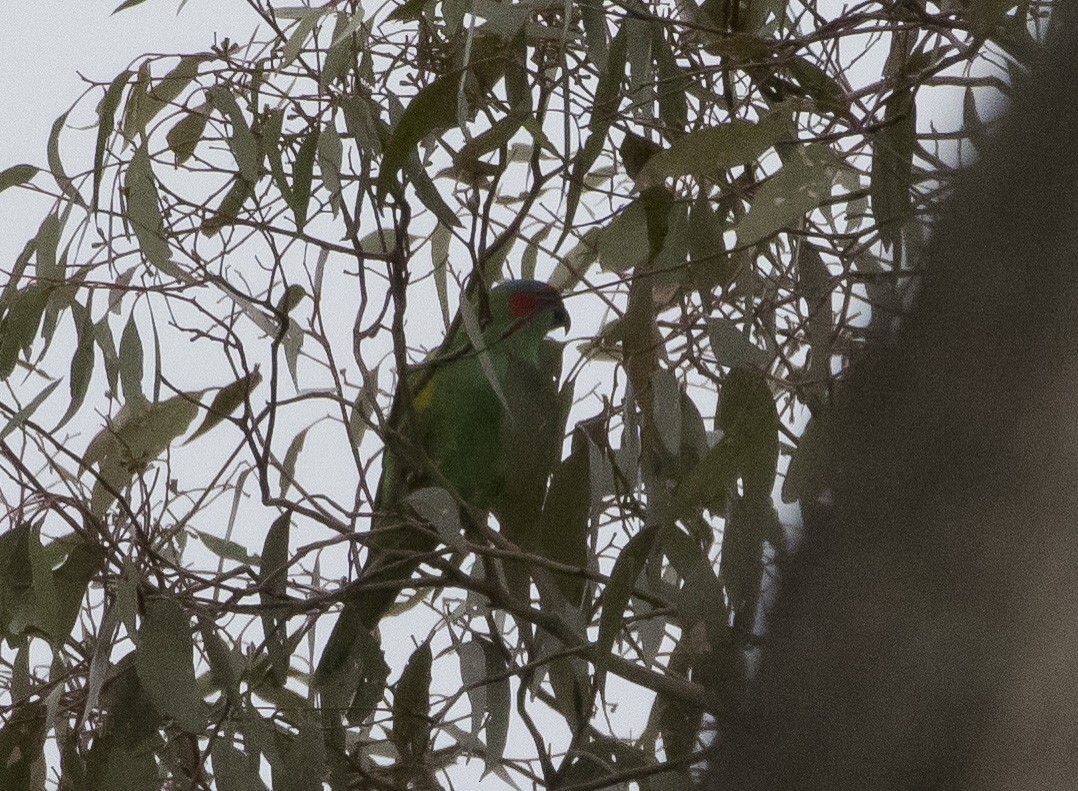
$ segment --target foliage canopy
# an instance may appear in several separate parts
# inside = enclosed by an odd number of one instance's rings
[[[987,131],[986,110],[1042,45],[1051,4],[1029,0],[947,0],[845,5],[817,0],[576,3],[409,0],[377,6],[346,0],[309,8],[248,0],[264,24],[246,46],[224,40],[205,53],[140,58],[56,120],[44,169],[18,163],[0,172],[0,186],[51,194],[55,204],[7,273],[0,299],[1,440],[0,631],[8,686],[1,701],[0,786],[129,787],[260,788],[263,758],[276,788],[433,788],[487,771],[518,787],[662,789],[684,782],[748,690],[771,563],[787,549],[798,511],[816,503],[826,451],[817,438],[847,365],[867,339],[899,318],[934,206]],[[446,539],[446,550],[428,561],[408,616],[393,618],[365,642],[350,683],[313,691],[309,673],[366,541],[395,376],[440,341],[458,307],[509,275],[547,279],[566,294],[574,328],[564,375],[575,395],[562,454],[541,507],[521,516],[529,530],[462,532],[440,489],[415,507]],[[68,173],[81,136],[87,161]]]

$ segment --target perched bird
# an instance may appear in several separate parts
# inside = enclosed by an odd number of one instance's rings
[[[426,486],[443,486],[476,510],[493,512],[511,530],[531,523],[540,507],[548,475],[560,451],[565,412],[558,390],[562,346],[547,337],[555,328],[569,329],[570,319],[559,293],[548,284],[530,280],[514,280],[495,285],[488,293],[489,320],[484,327],[467,332],[459,318],[437,352],[405,374],[406,387],[399,388],[391,408],[381,476],[377,490],[367,559],[324,649],[314,677],[318,685],[346,664],[357,638],[375,628],[427,555],[439,546],[438,534],[406,505],[407,496]]]

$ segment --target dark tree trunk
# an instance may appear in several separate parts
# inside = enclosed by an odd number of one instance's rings
[[[969,172],[946,207],[923,265],[926,274],[911,315],[892,343],[873,349],[858,366],[837,409],[831,484],[835,507],[809,525],[797,555],[785,569],[752,709],[722,729],[708,787],[725,791],[885,789],[1073,789],[1078,776],[1078,238],[1078,8],[1061,5],[1052,26],[1050,53],[1016,89],[1016,102],[980,162]]]

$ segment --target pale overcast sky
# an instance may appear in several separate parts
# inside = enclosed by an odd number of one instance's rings
[[[248,39],[258,20],[242,0],[189,0],[177,16],[178,0],[148,0],[138,7],[112,14],[122,0],[4,0],[4,24],[0,26],[0,171],[18,162],[44,166],[47,136],[53,123],[87,88],[84,78],[107,82],[143,53],[179,53],[208,50],[216,38]],[[47,204],[30,200],[22,189],[0,193],[0,260],[9,264],[43,218]],[[89,165],[92,152],[64,154],[71,158],[70,171],[82,171]]]

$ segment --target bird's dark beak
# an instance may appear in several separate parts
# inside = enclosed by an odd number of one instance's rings
[[[571,321],[568,312],[564,306],[557,306],[553,312],[554,322],[553,326],[562,328],[567,333],[569,332],[571,325]]]

